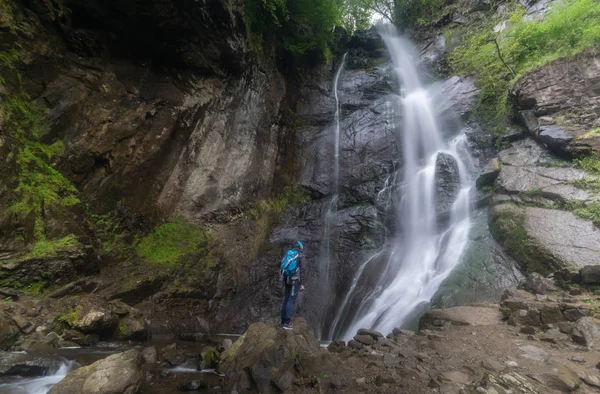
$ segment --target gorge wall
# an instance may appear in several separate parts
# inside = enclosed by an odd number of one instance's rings
[[[304,242],[309,264],[305,295],[298,301],[298,311],[320,335],[331,331],[331,319],[346,294],[360,265],[379,251],[398,224],[393,219],[391,204],[399,197],[389,182],[402,167],[401,140],[393,128],[399,121],[385,104],[397,88],[383,43],[374,30],[359,32],[350,38],[339,32],[332,60],[294,74],[268,48],[262,52],[251,50],[242,2],[233,0],[187,1],[21,1],[0,3],[0,65],[1,77],[0,150],[5,170],[0,176],[0,287],[6,295],[19,291],[61,297],[92,292],[112,300],[118,299],[143,311],[153,332],[244,331],[251,321],[277,319],[281,293],[277,271],[283,250],[298,238]],[[430,80],[440,79],[438,106],[451,135],[464,126],[467,145],[475,158],[471,171],[478,174],[502,148],[499,168],[491,169],[492,179],[475,197],[474,227],[464,261],[433,300],[433,305],[448,306],[496,299],[504,288],[516,285],[521,276],[513,267],[514,259],[523,270],[548,273],[568,265],[585,265],[596,260],[597,230],[592,224],[597,199],[593,174],[554,159],[549,150],[568,160],[591,152],[596,146],[598,119],[598,63],[594,50],[575,59],[562,59],[528,74],[517,83],[514,93],[518,120],[509,125],[510,137],[497,139],[474,111],[480,96],[473,78],[449,75],[447,57],[452,46],[441,31],[448,26],[474,23],[492,9],[487,2],[466,2],[417,40],[423,70]],[[344,53],[348,53],[339,81],[341,121],[339,194],[335,222],[327,223],[333,193],[333,121],[336,108],[332,82]],[[559,239],[566,225],[578,229],[567,242]],[[488,203],[494,204],[490,216],[492,237],[488,228]]]

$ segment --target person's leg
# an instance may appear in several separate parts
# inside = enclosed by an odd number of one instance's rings
[[[283,288],[284,286],[284,299],[282,304],[281,313],[281,325],[287,324],[286,323],[286,313],[288,301],[291,293],[291,286],[284,283]]]
[[[298,294],[300,285],[298,281],[293,281],[292,285],[288,287],[290,287],[291,291],[288,298],[286,307],[285,322],[287,324],[291,323],[291,319],[292,319],[295,300]]]

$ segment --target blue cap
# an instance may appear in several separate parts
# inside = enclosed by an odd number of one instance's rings
[[[303,249],[303,244],[299,241],[297,241],[298,245],[299,245],[300,249]]]

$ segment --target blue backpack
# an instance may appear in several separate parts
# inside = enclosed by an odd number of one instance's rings
[[[298,265],[298,251],[293,249],[289,249],[286,253],[282,261],[281,268],[282,275],[286,278],[292,278],[296,276]]]

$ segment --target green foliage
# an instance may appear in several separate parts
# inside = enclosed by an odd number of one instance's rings
[[[486,192],[491,192],[493,189],[493,187],[488,185],[487,186],[483,186],[481,189],[482,191],[488,193]]]
[[[428,25],[438,20],[443,14],[446,1],[444,0],[396,0],[395,13],[395,23],[402,28],[409,28],[416,25]]]
[[[595,226],[600,227],[600,202],[594,201],[585,206],[580,208],[574,209],[573,213],[578,216],[584,219],[589,220],[593,222]]]
[[[26,294],[40,297],[43,293],[43,291],[46,286],[46,282],[37,278],[28,283],[25,283],[19,280],[14,278],[9,277],[4,279],[0,280],[0,287],[5,287],[21,291]]]
[[[507,99],[509,90],[519,78],[527,72],[546,64],[558,58],[574,55],[597,45],[600,41],[600,3],[595,0],[566,0],[555,4],[542,21],[523,18],[524,12],[519,5],[514,8],[507,28],[498,34],[492,28],[501,21],[496,17],[489,18],[479,29],[474,29],[463,36],[461,42],[450,56],[450,64],[456,73],[476,74],[477,84],[482,90],[480,106],[480,114],[500,131],[508,111]]]
[[[572,184],[578,188],[586,190],[591,190],[595,192],[600,192],[600,181],[599,179],[589,178],[584,178],[582,179],[577,179],[569,181],[570,184]]]
[[[19,53],[15,50],[0,52],[0,66],[4,66],[4,70],[16,75],[15,81],[16,85],[6,89],[0,104],[0,109],[5,115],[5,132],[11,140],[16,148],[12,156],[17,169],[19,183],[15,190],[18,199],[7,210],[11,212],[34,212],[36,218],[35,233],[36,239],[41,240],[45,232],[45,225],[43,217],[44,206],[57,202],[65,206],[72,206],[79,203],[76,188],[50,164],[50,160],[64,150],[64,145],[61,140],[51,144],[45,144],[39,141],[45,127],[44,120],[44,111],[38,106],[34,102],[22,88],[19,74],[14,70],[19,61]]]
[[[600,127],[595,129],[594,129],[587,132],[583,134],[577,136],[576,139],[583,139],[592,138],[598,136],[600,136]]]
[[[342,0],[244,0],[244,7],[251,47],[258,52],[268,49],[268,44],[272,44],[277,50],[283,50],[286,54],[296,58],[307,55],[313,55],[319,57],[324,57],[333,38],[333,28],[342,21]]]
[[[76,321],[80,318],[82,310],[83,309],[81,305],[78,305],[75,309],[71,309],[65,313],[58,316],[56,320],[59,322],[67,324],[67,325],[72,327]]]
[[[78,245],[78,240],[74,234],[70,234],[58,240],[52,240],[50,241],[44,238],[40,239],[35,243],[33,249],[24,257],[28,258],[51,257],[56,256],[59,252],[71,249]]]
[[[135,249],[138,256],[153,264],[170,265],[177,264],[182,256],[208,248],[211,236],[194,225],[179,217],[176,221],[164,224],[159,227],[153,232],[140,240]]]
[[[283,191],[274,197],[268,200],[261,200],[252,208],[248,212],[249,215],[255,218],[259,218],[261,215],[273,213],[276,214],[280,214],[289,206],[296,206],[307,202],[311,200],[310,194],[307,189],[301,187],[294,191],[293,187],[288,186],[283,189]]]
[[[597,152],[593,155],[577,159],[573,161],[576,167],[591,174],[596,175],[600,175],[600,157]]]

